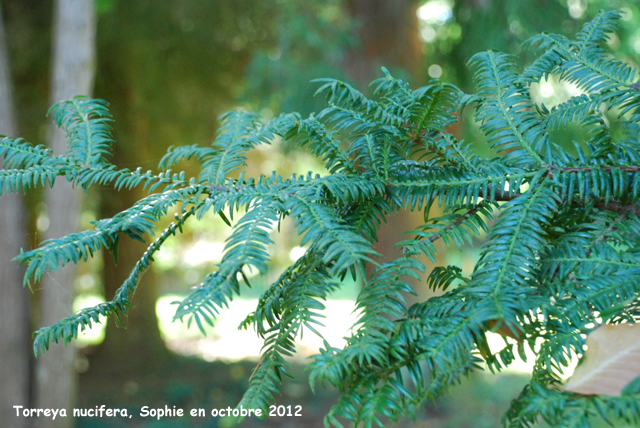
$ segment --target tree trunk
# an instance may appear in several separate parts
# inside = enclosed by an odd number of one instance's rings
[[[387,66],[395,77],[408,80],[413,89],[423,85],[423,62],[422,44],[419,34],[419,25],[416,13],[419,3],[414,0],[347,0],[347,6],[353,18],[357,21],[359,44],[348,56],[345,65],[345,72],[364,90],[373,79],[381,77],[380,67]],[[401,234],[424,223],[423,213],[402,210],[388,218],[388,222],[381,225],[375,250],[382,254],[384,262],[401,257],[400,248],[393,246],[399,241],[407,238]],[[425,286],[412,279],[407,280],[422,296],[429,295],[429,290]],[[437,260],[438,264],[443,264],[440,254]],[[422,260],[431,265],[426,257]],[[369,275],[373,270],[373,266],[370,266]],[[409,301],[414,302],[414,298],[410,296]]]
[[[90,362],[96,376],[115,375],[122,375],[124,380],[131,380],[131,376],[152,370],[156,370],[163,366],[170,354],[161,338],[156,313],[156,302],[158,298],[156,278],[150,267],[142,276],[132,300],[135,307],[127,310],[127,316],[123,319],[127,328],[118,327],[112,320],[108,323],[105,339]],[[123,235],[119,242],[118,264],[116,265],[111,254],[103,251],[104,266],[102,274],[107,299],[112,298],[117,288],[121,286],[145,251],[148,245],[133,240]],[[111,216],[131,206],[143,195],[138,192],[120,192],[110,189],[102,193],[101,206],[101,218]]]
[[[107,325],[105,339],[100,345],[90,360],[91,371],[86,374],[92,376],[121,375],[123,382],[130,380],[134,376],[150,370],[159,370],[171,356],[160,334],[156,312],[156,302],[158,298],[157,280],[150,267],[140,280],[132,300],[135,307],[127,310],[127,317],[123,319],[127,328],[118,327],[112,320]],[[151,236],[146,244],[131,239],[124,235],[119,239],[118,264],[115,264],[111,253],[103,252],[104,265],[102,275],[106,298],[111,299],[117,290],[124,282],[153,239]],[[126,148],[122,141],[114,149],[113,162],[118,165],[129,165],[137,163],[143,154],[148,154],[150,139],[143,124],[148,121],[131,111],[129,119],[133,125],[128,128],[129,140],[136,143]],[[140,189],[117,191],[109,187],[101,193],[100,218],[112,217],[119,212],[130,207],[141,198],[148,195],[147,191]]]
[[[0,341],[0,362],[0,415],[14,415],[13,405],[29,406],[29,370],[30,356],[28,314],[29,309],[27,291],[21,284],[23,271],[12,260],[26,244],[24,215],[25,211],[22,196],[18,194],[4,194],[0,200],[0,229],[2,233],[0,240]],[[1,4],[0,7],[0,135],[16,136],[16,129],[8,54]],[[23,428],[27,426],[27,418],[7,417],[2,424],[10,428]]]
[[[396,77],[412,78],[412,84],[422,85],[421,78],[423,74],[422,53],[422,45],[419,35],[419,25],[416,13],[419,1],[414,0],[347,0],[347,7],[359,26],[358,36],[360,44],[348,56],[345,65],[345,70],[358,84],[362,88],[366,87],[371,81],[381,75],[380,67],[384,66],[391,69],[402,69],[409,75]]]
[[[54,14],[51,93],[50,100],[54,103],[71,98],[76,95],[91,95],[94,76],[96,20],[93,0],[57,0],[55,4]],[[36,407],[41,408],[65,408],[69,411],[74,406],[77,378],[75,370],[75,347],[71,346],[53,345],[47,353],[38,359],[36,367]],[[73,312],[75,270],[73,265],[69,265],[59,271],[45,275],[41,283],[40,325],[50,325]],[[80,199],[79,190],[73,188],[67,183],[59,179],[54,188],[47,192],[46,199],[49,218],[49,228],[45,235],[46,239],[57,238],[77,231],[79,227]],[[51,135],[50,146],[57,155],[63,153],[66,148],[66,136],[54,126]],[[73,427],[73,418],[57,418],[53,421],[43,418],[38,420],[39,426],[49,428]]]

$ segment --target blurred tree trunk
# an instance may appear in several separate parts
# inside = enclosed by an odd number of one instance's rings
[[[54,13],[50,102],[54,103],[71,98],[76,95],[90,95],[92,91],[95,67],[95,44],[96,22],[94,0],[56,0],[54,7]],[[77,378],[75,368],[75,348],[72,344],[66,347],[59,345],[52,346],[49,352],[39,358],[36,365],[36,408],[72,408],[75,400]],[[50,325],[73,312],[75,270],[73,265],[69,265],[59,271],[44,275],[41,284],[40,325]],[[49,220],[49,228],[45,234],[46,239],[56,238],[78,231],[81,205],[80,200],[80,190],[74,189],[67,183],[58,179],[54,188],[47,191],[46,198]],[[66,138],[63,132],[52,125],[50,145],[55,154],[62,154],[66,148]],[[38,420],[39,426],[49,428],[73,427],[73,418],[57,418],[53,421],[42,418]]]
[[[156,305],[159,295],[157,280],[152,268],[148,268],[140,279],[132,300],[135,307],[128,309],[127,316],[123,319],[127,328],[118,327],[112,320],[107,325],[105,339],[90,358],[91,371],[87,372],[88,377],[111,375],[120,376],[122,382],[138,381],[145,372],[160,369],[172,357],[160,334],[156,312]],[[110,73],[101,77],[108,82],[109,90],[119,94],[120,98],[113,100],[113,107],[127,114],[117,118],[115,129],[117,142],[114,146],[112,162],[120,166],[140,165],[144,159],[160,159],[167,147],[158,143],[150,133],[152,124],[146,109],[141,109],[138,104],[145,85],[131,70],[131,63],[124,62],[110,66]],[[103,252],[104,266],[101,273],[106,298],[110,300],[126,279],[153,239],[149,236],[146,245],[123,235],[119,241],[118,262],[116,266],[111,253]],[[147,190],[139,189],[117,191],[112,188],[105,188],[100,196],[99,218],[111,217],[128,208],[148,194]],[[125,44],[118,47],[119,55],[131,58],[131,47]],[[119,4],[125,11],[130,12],[134,4]]]
[[[160,335],[156,313],[156,302],[158,298],[157,281],[152,269],[148,269],[141,278],[132,300],[135,307],[128,309],[127,316],[123,319],[127,328],[118,327],[113,321],[108,322],[105,338],[93,356],[90,363],[95,376],[114,375],[124,377],[123,382],[147,371],[160,369],[170,355]],[[104,268],[101,273],[107,299],[111,298],[129,275],[137,261],[141,258],[148,246],[122,235],[119,244],[118,264],[116,265],[111,254],[103,251]],[[101,196],[100,218],[110,217],[132,205],[147,194],[146,191],[124,191],[118,192],[112,189],[106,189]],[[119,165],[130,165],[140,160],[140,154],[127,157],[116,148],[113,161]],[[143,138],[133,140],[139,142],[149,141]]]
[[[419,2],[415,0],[347,0],[347,6],[353,18],[357,21],[359,45],[346,57],[345,72],[364,90],[372,80],[381,77],[380,67],[385,66],[398,78],[407,79],[414,89],[423,85],[423,44],[420,39],[418,18],[416,14]],[[422,213],[403,210],[388,218],[388,223],[383,223],[378,234],[379,240],[374,249],[382,254],[384,261],[392,260],[402,256],[400,248],[394,246],[399,240],[408,239],[401,234],[424,223]],[[412,280],[417,292],[424,293],[429,291]],[[426,257],[423,261],[429,263]],[[441,264],[441,260],[436,260]]]
[[[0,341],[0,362],[0,414],[10,415],[14,412],[12,406],[17,405],[29,406],[29,387],[30,383],[29,370],[30,356],[28,314],[29,309],[27,291],[22,285],[22,275],[24,270],[19,268],[12,258],[19,254],[20,248],[26,248],[24,217],[26,213],[21,194],[4,194],[0,200],[0,230],[2,234],[0,241]],[[16,136],[16,126],[14,112],[12,88],[2,9],[0,4],[0,135]],[[3,425],[9,428],[23,428],[27,426],[27,419],[13,417],[5,419]]]
[[[364,89],[371,81],[381,75],[380,67],[384,66],[390,69],[401,69],[408,73],[409,77],[413,85],[422,86],[423,65],[422,44],[419,34],[419,25],[416,13],[420,3],[416,0],[346,0],[347,7],[353,18],[357,21],[359,45],[348,55],[344,70]]]
[[[116,2],[113,10],[104,17],[105,25],[101,27],[100,51],[109,53],[101,60],[97,86],[109,100],[116,119],[114,126],[115,143],[112,162],[120,167],[147,165],[149,159],[159,159],[170,145],[162,131],[165,125],[176,121],[174,98],[169,85],[175,82],[191,82],[193,78],[169,72],[172,62],[166,62],[169,41],[185,31],[175,29],[172,17],[177,15],[178,3],[165,2],[160,6],[150,1]],[[156,303],[159,296],[158,283],[151,267],[141,277],[132,300],[135,307],[128,309],[125,321],[126,328],[118,327],[112,320],[107,323],[105,339],[89,357],[90,369],[82,378],[82,387],[89,385],[92,379],[107,375],[118,376],[118,382],[138,382],[144,373],[161,368],[172,357],[160,335],[156,310]],[[153,238],[149,237],[146,245],[122,235],[119,241],[119,256],[117,266],[111,254],[103,252],[104,266],[101,273],[106,298],[111,299],[127,277]],[[116,191],[112,188],[104,188],[100,196],[99,218],[111,217],[129,207],[149,193],[145,190],[139,189]],[[172,47],[177,50],[186,50],[192,42],[189,37]],[[142,24],[137,21],[153,13],[151,19]],[[158,87],[163,87],[168,93],[158,97]],[[171,76],[171,80],[156,80],[161,76]],[[120,58],[116,63],[109,55]],[[192,119],[183,116],[182,123]]]

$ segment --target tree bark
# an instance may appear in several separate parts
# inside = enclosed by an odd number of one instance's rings
[[[171,356],[160,334],[156,312],[156,302],[158,298],[157,282],[152,268],[149,268],[140,279],[132,300],[135,307],[127,309],[127,316],[122,318],[127,328],[119,327],[112,319],[108,322],[104,341],[100,345],[90,360],[92,376],[121,376],[123,383],[151,370],[160,370]],[[119,243],[119,253],[117,266],[110,252],[103,252],[103,263],[102,276],[107,300],[111,299],[117,290],[124,282],[153,239],[149,239],[147,244],[135,241],[126,236],[121,236]],[[146,193],[131,191],[118,192],[107,188],[101,196],[101,218],[110,217],[134,204],[140,198],[146,196]],[[120,157],[116,152],[116,158]]]
[[[380,67],[386,66],[395,77],[408,80],[412,87],[416,88],[423,85],[423,60],[422,43],[420,39],[418,18],[416,14],[419,2],[412,0],[347,0],[346,4],[353,18],[357,21],[359,45],[348,56],[344,66],[345,72],[356,82],[360,89],[366,88],[371,81],[381,76]],[[382,261],[390,261],[402,256],[400,249],[394,245],[403,239],[403,233],[424,223],[424,213],[401,210],[388,218],[388,222],[382,224],[378,234],[378,242],[374,249],[382,255]],[[429,295],[430,291],[422,284],[412,279],[406,280],[423,296]],[[442,265],[442,252],[439,251],[436,261]],[[432,265],[426,257],[422,259],[428,265]],[[370,266],[368,274],[372,273],[374,266]],[[415,298],[409,296],[409,301],[414,302]]]
[[[419,25],[416,13],[419,3],[415,0],[347,0],[347,7],[359,26],[358,33],[359,45],[348,56],[345,65],[345,70],[358,84],[363,89],[374,79],[381,76],[380,67],[401,69],[409,73],[402,78],[411,77],[414,84],[421,84],[421,78],[423,74],[422,53],[422,45],[419,35]]]
[[[169,361],[171,356],[160,334],[156,312],[156,302],[158,298],[158,284],[152,268],[148,268],[140,280],[132,300],[135,307],[127,310],[127,316],[123,319],[127,328],[118,327],[114,321],[110,320],[107,325],[105,339],[90,358],[91,370],[86,375],[100,377],[105,375],[120,376],[126,381],[149,370],[158,370]],[[151,236],[146,244],[131,239],[124,235],[119,239],[118,264],[115,264],[110,252],[102,252],[104,264],[102,275],[106,298],[111,299],[117,290],[124,282],[153,239]],[[136,143],[128,145],[122,142],[114,147],[113,162],[118,165],[133,165],[142,157],[154,149],[150,145],[151,140],[144,124],[149,122],[131,108],[129,118],[131,126],[127,128],[128,140]],[[148,195],[146,190],[138,189],[119,191],[109,188],[102,191],[100,205],[100,218],[110,217],[130,207],[140,199]]]
[[[79,95],[91,95],[94,77],[96,20],[94,0],[57,0],[55,4],[53,33],[52,74],[50,98],[52,104]],[[75,349],[72,344],[66,347],[59,345],[53,345],[47,353],[38,359],[36,366],[36,407],[41,408],[66,408],[69,412],[75,400],[77,377],[75,369]],[[45,275],[41,283],[40,325],[50,325],[73,312],[75,270],[73,265],[69,265],[59,271]],[[49,228],[45,234],[46,239],[57,238],[77,231],[79,227],[79,215],[81,206],[79,190],[73,188],[67,183],[59,179],[55,186],[47,192],[46,199],[49,218]],[[50,145],[55,154],[62,154],[66,148],[66,137],[62,131],[52,126]],[[38,426],[49,428],[65,428],[73,426],[73,418],[57,418],[53,421],[42,418],[38,420]]]
[[[28,304],[27,290],[21,286],[23,272],[12,259],[19,253],[20,248],[26,247],[24,215],[25,211],[22,196],[18,194],[4,194],[0,200],[0,230],[2,234],[0,240],[0,315],[0,362],[0,414],[12,415],[14,405],[29,406],[29,373],[30,355],[29,351]],[[15,136],[16,128],[8,53],[1,4],[0,7],[0,135]],[[9,428],[27,428],[27,419],[11,417],[2,422]]]

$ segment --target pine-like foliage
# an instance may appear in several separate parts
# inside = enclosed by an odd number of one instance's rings
[[[365,426],[385,426],[413,411],[426,400],[436,398],[472,370],[505,368],[528,347],[537,355],[532,379],[505,414],[504,425],[527,428],[542,418],[554,426],[589,427],[589,418],[596,414],[633,425],[640,424],[639,393],[614,397],[583,396],[561,390],[561,373],[571,353],[583,355],[586,335],[599,324],[634,322],[640,317],[640,139],[640,92],[635,68],[613,59],[602,47],[620,14],[604,11],[579,32],[575,41],[552,33],[533,37],[528,43],[540,57],[521,72],[515,57],[494,51],[479,53],[470,60],[478,90],[474,96],[435,79],[416,91],[388,74],[374,82],[376,99],[370,99],[341,81],[322,80],[318,93],[326,96],[328,107],[316,116],[283,115],[264,125],[256,115],[236,110],[221,117],[222,125],[211,147],[190,146],[171,149],[160,163],[160,173],[119,169],[107,161],[111,146],[106,103],[79,97],[53,107],[55,120],[68,132],[69,149],[62,157],[18,139],[4,138],[0,142],[5,169],[0,170],[0,191],[13,192],[63,179],[83,188],[111,185],[118,189],[145,186],[150,195],[112,218],[95,222],[93,229],[45,242],[37,249],[21,253],[16,259],[28,265],[24,284],[39,280],[45,272],[89,258],[102,249],[117,253],[118,239],[154,240],[112,300],[73,315],[36,332],[35,353],[44,352],[52,341],[66,343],[104,315],[118,318],[127,313],[139,276],[168,237],[212,211],[233,228],[221,261],[199,286],[179,304],[175,317],[201,327],[212,323],[241,290],[246,268],[267,271],[272,230],[283,217],[291,217],[309,250],[271,285],[242,324],[265,339],[263,353],[241,405],[266,408],[289,369],[287,358],[295,352],[294,339],[305,329],[314,333],[323,316],[323,302],[348,274],[361,277],[364,284],[357,302],[360,315],[343,350],[326,344],[310,365],[311,382],[332,384],[343,393],[324,423],[339,426],[346,421]],[[324,163],[329,175],[260,176],[252,179],[243,173],[246,152],[277,137],[294,140]],[[426,283],[443,294],[408,307],[404,298],[413,291],[405,280],[425,270],[420,255],[434,259],[436,239],[461,247],[479,235],[485,240],[479,261],[469,278],[456,266],[434,268]],[[381,221],[400,209],[423,211],[426,223],[400,242],[404,257],[382,264],[373,248]],[[479,156],[449,131],[463,107],[472,105],[487,142],[500,156],[490,159]],[[549,110],[531,101],[529,86],[549,75],[577,84],[585,93]],[[573,121],[591,133],[570,150],[555,144],[549,131]],[[202,163],[200,176],[189,179],[166,169],[192,156]],[[486,334],[493,331],[511,337],[500,352],[491,353]],[[157,234],[158,223],[170,210],[178,212],[170,226]],[[429,218],[433,205],[439,205],[442,217]],[[624,132],[611,133],[612,123]],[[231,224],[237,211],[245,213]]]

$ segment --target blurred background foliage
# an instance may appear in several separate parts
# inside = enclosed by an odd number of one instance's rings
[[[467,92],[474,92],[466,62],[476,52],[493,49],[522,56],[524,64],[532,55],[521,47],[524,40],[542,30],[571,36],[601,9],[622,9],[625,13],[618,34],[607,42],[617,58],[637,64],[640,53],[640,8],[634,0],[429,0],[205,0],[97,0],[98,21],[95,96],[109,101],[114,119],[115,163],[121,167],[153,169],[169,145],[207,144],[214,139],[218,115],[238,106],[259,112],[267,120],[282,112],[297,111],[305,115],[321,110],[324,100],[312,96],[318,85],[309,82],[314,78],[331,77],[345,80],[367,93],[367,83],[380,75],[380,65],[419,88],[434,77],[457,85]],[[141,285],[126,331],[112,326],[88,336],[76,364],[81,376],[78,406],[92,407],[98,404],[132,407],[167,404],[188,407],[221,407],[237,403],[253,367],[247,362],[229,364],[227,360],[258,353],[260,346],[246,336],[232,336],[218,328],[205,339],[171,323],[171,301],[197,283],[220,257],[227,231],[222,223],[205,222],[190,227],[183,237],[169,243]],[[20,134],[33,144],[46,142],[48,97],[52,5],[49,0],[1,0],[7,33]],[[493,427],[527,378],[513,373],[508,376],[478,375],[456,389],[448,400],[426,406],[423,413],[402,426],[429,427]],[[117,269],[109,256],[81,265],[77,280],[78,306],[111,296],[145,247],[123,241]],[[299,378],[284,384],[281,404],[304,405],[304,421],[293,418],[256,423],[244,421],[243,426],[320,426],[322,416],[337,398],[331,390],[323,390],[313,397],[300,369]],[[256,150],[249,160],[253,175],[276,170],[283,174],[322,170],[307,153],[275,143],[264,150]],[[282,234],[273,235],[273,268],[266,278],[252,278],[255,288],[246,298],[257,299],[262,288],[302,251],[290,225],[284,224]],[[89,220],[112,215],[134,203],[142,194],[105,190],[88,194],[82,218],[84,227],[90,227]],[[533,99],[549,107],[579,93],[575,87],[551,80],[532,87]],[[48,226],[47,215],[38,192],[28,194],[31,247]],[[208,418],[204,421],[157,422],[137,420],[133,426],[228,426],[234,421]],[[471,245],[466,253],[447,252],[440,262],[459,263],[467,270],[473,267],[476,250]],[[481,141],[478,127],[469,116],[455,131],[469,141]],[[381,237],[379,251],[391,255],[396,237],[391,223]],[[349,284],[334,300],[352,303],[358,291],[358,283]],[[348,306],[334,306],[337,324],[343,328],[348,319]],[[78,420],[77,427],[119,426],[95,419]],[[558,138],[569,142],[577,130],[558,130]],[[193,167],[186,161],[178,166],[188,171]],[[337,341],[343,332],[333,332]]]

